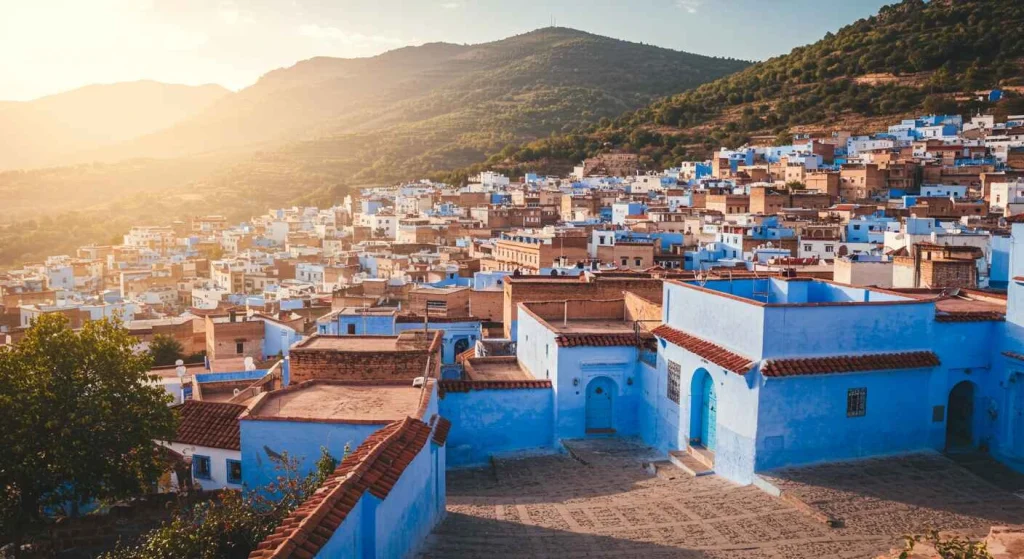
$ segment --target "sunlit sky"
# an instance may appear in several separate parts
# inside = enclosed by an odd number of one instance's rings
[[[315,56],[359,57],[372,55],[398,47],[436,41],[476,43],[494,40],[548,25],[553,17],[557,24],[618,38],[704,54],[757,60],[788,52],[791,48],[817,40],[821,35],[876,12],[884,0],[315,0],[0,0],[0,100],[26,100],[91,84],[145,79],[188,84],[217,83],[235,90],[251,85],[265,72]]]

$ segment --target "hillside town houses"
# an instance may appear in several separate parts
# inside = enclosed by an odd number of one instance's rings
[[[611,152],[586,159],[567,177],[482,173],[461,187],[425,181],[354,191],[336,206],[279,208],[240,223],[219,215],[200,215],[165,226],[136,225],[115,245],[90,245],[0,274],[0,343],[16,344],[35,318],[50,313],[64,314],[72,325],[118,316],[145,349],[158,334],[173,337],[193,359],[150,372],[172,399],[180,421],[175,440],[159,442],[191,467],[169,474],[172,485],[257,490],[274,480],[268,457],[288,453],[309,472],[323,447],[343,461],[324,486],[260,545],[250,557],[398,557],[414,554],[445,515],[445,470],[486,465],[496,457],[565,453],[562,441],[604,437],[637,437],[689,475],[711,474],[778,495],[766,473],[782,468],[929,450],[980,449],[1014,470],[1024,468],[1024,115],[997,124],[992,116],[931,115],[902,121],[869,136],[837,131],[822,137],[795,136],[789,145],[748,145],[658,172],[641,171],[637,154]]]

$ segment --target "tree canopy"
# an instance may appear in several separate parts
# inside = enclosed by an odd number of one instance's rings
[[[173,437],[176,422],[168,404],[170,399],[161,387],[147,383],[151,357],[135,352],[137,342],[118,320],[91,321],[78,331],[70,330],[66,318],[58,314],[41,315],[16,346],[0,349],[0,406],[4,419],[0,437],[0,538],[21,538],[44,517],[55,514],[75,514],[80,506],[95,501],[113,500],[138,495],[153,484],[165,467],[153,441]]]

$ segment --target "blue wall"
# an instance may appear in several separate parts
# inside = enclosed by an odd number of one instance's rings
[[[429,440],[405,469],[383,501],[366,491],[316,556],[324,559],[337,557],[386,559],[414,556],[430,532],[445,516],[445,448]]]
[[[488,389],[446,393],[439,406],[441,415],[449,419],[452,424],[446,444],[448,464],[452,466],[466,466],[487,464],[492,456],[501,456],[521,452],[550,451],[554,449],[554,427],[553,390],[546,388],[531,388],[527,389]]]
[[[264,446],[279,454],[287,452],[289,457],[300,459],[299,474],[304,476],[312,471],[321,453],[321,447],[326,447],[331,455],[338,460],[343,459],[346,442],[352,452],[371,434],[384,425],[377,424],[324,423],[257,420],[240,420],[240,424],[243,482],[248,490],[260,489],[277,479],[281,472],[275,469],[276,463],[267,456]]]

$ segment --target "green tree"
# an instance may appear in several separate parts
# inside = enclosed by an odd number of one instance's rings
[[[175,364],[176,360],[184,358],[184,349],[180,342],[168,335],[159,334],[154,337],[149,346],[149,352],[155,366],[163,366]]]
[[[72,331],[63,315],[51,314],[38,318],[15,347],[0,349],[0,406],[4,419],[0,435],[0,535],[0,541],[23,538],[46,517],[53,514],[77,514],[80,506],[93,501],[115,500],[141,494],[154,483],[165,467],[153,441],[172,437],[176,425],[164,390],[148,383],[150,356],[134,352],[137,342],[117,319],[88,322],[80,331]]]

